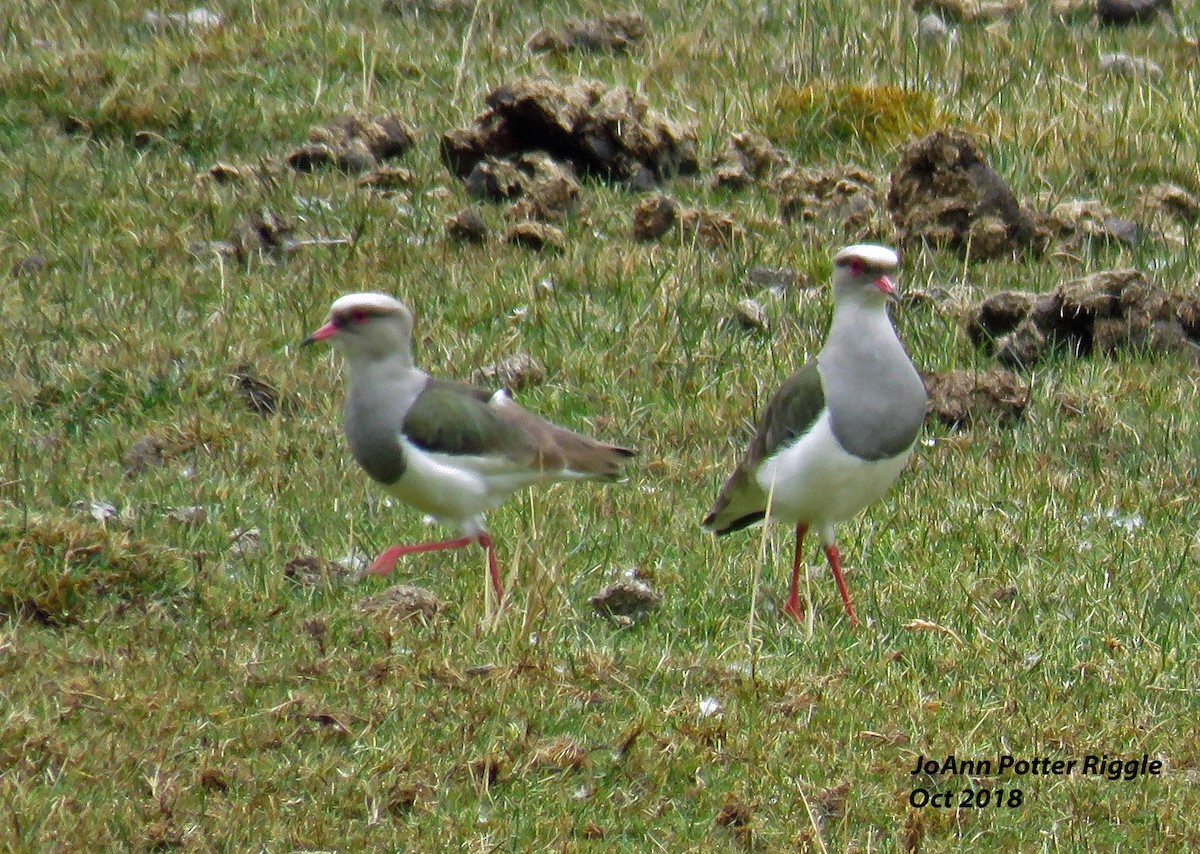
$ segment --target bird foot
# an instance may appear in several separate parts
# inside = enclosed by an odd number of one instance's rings
[[[787,615],[796,621],[802,623],[805,619],[805,613],[799,602],[798,598],[790,598],[782,609],[783,613]]]

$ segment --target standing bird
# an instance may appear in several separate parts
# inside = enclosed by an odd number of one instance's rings
[[[479,545],[486,550],[490,578],[499,602],[504,596],[493,543],[484,525],[484,512],[498,506],[514,491],[531,485],[583,479],[615,480],[623,463],[636,453],[630,449],[602,443],[547,422],[514,403],[507,393],[434,378],[414,366],[412,351],[412,316],[406,305],[391,296],[378,293],[352,293],[333,302],[327,322],[303,341],[303,346],[328,339],[345,357],[348,386],[344,407],[345,430],[353,454],[364,470],[393,496],[461,532],[460,538],[412,545],[395,545],[382,552],[367,572],[384,575],[406,554]]]
[[[762,521],[795,524],[796,542],[789,597],[783,611],[797,620],[803,619],[798,590],[804,535],[815,526],[852,625],[858,621],[843,578],[834,524],[849,519],[886,492],[907,461],[925,416],[927,399],[923,381],[906,353],[887,315],[886,301],[896,288],[890,276],[898,268],[899,258],[893,250],[877,245],[852,245],[834,256],[834,315],[825,344],[816,359],[793,373],[775,393],[762,415],[745,456],[724,485],[702,525],[720,536]]]

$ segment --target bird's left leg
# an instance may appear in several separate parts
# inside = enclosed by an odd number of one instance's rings
[[[795,551],[792,572],[789,597],[783,609],[784,613],[799,622],[804,621],[804,611],[800,603],[798,591],[798,580],[802,565],[802,544],[809,526],[802,522],[797,524],[795,531]]]

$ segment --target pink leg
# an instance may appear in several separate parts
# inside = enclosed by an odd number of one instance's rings
[[[783,609],[784,613],[799,622],[804,621],[804,612],[800,604],[798,590],[798,580],[802,564],[802,544],[808,528],[807,524],[801,522],[797,524],[794,562],[792,572],[789,598]]]
[[[400,557],[410,554],[432,551],[467,547],[478,541],[475,537],[462,537],[457,539],[412,545],[396,545],[387,549],[376,559],[368,570],[368,574],[381,575],[387,575],[392,569]]]
[[[477,542],[486,550],[490,577],[494,588],[498,603],[502,604],[504,596],[503,586],[499,570],[493,542],[488,534],[483,533],[478,536]]]
[[[858,620],[845,583],[840,564],[840,555],[836,544],[832,544],[826,547],[825,552],[845,607],[846,612],[849,617],[851,626],[854,627],[858,625]]]

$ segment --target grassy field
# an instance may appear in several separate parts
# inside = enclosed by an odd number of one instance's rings
[[[435,3],[221,0],[214,32],[159,31],[145,22],[143,2],[14,0],[0,15],[0,729],[0,850],[1030,851],[1173,850],[1200,847],[1200,706],[1197,683],[1200,430],[1195,359],[1135,351],[1115,359],[1056,357],[1037,366],[1027,418],[1014,428],[982,423],[955,432],[932,423],[893,493],[839,533],[862,626],[851,631],[815,544],[809,546],[815,621],[800,627],[781,615],[791,540],[784,530],[711,538],[697,524],[749,436],[751,419],[779,380],[822,343],[830,296],[761,295],[770,329],[750,333],[730,320],[751,267],[791,267],[826,282],[832,254],[855,235],[783,224],[769,188],[713,189],[709,165],[734,131],[769,131],[801,166],[855,163],[884,179],[918,128],[866,135],[815,112],[802,127],[776,110],[782,89],[814,83],[896,86],[932,99],[938,119],[980,132],[991,164],[1031,205],[1092,198],[1127,216],[1141,188],[1165,180],[1200,191],[1194,97],[1200,56],[1186,38],[1197,3],[1176,3],[1181,35],[1159,24],[1107,31],[1034,0],[1008,23],[960,25],[952,44],[922,45],[913,14],[888,2],[642,3],[649,35],[628,53],[530,54],[523,45],[538,27],[609,10],[596,4]],[[518,395],[535,412],[642,452],[623,483],[563,486],[517,498],[489,518],[513,600],[497,621],[484,619],[485,568],[479,550],[408,557],[389,580],[294,582],[284,572],[293,557],[340,558],[434,535],[414,510],[386,504],[354,464],[340,430],[341,366],[330,353],[297,349],[337,295],[354,289],[393,292],[414,307],[418,365],[457,379],[518,350],[546,366],[546,379]],[[663,184],[681,202],[728,212],[747,232],[724,249],[674,237],[642,244],[628,236],[636,192],[589,179],[560,254],[447,242],[443,222],[471,200],[437,158],[438,135],[471,122],[494,86],[524,75],[629,86],[699,135],[702,173]],[[968,265],[951,252],[906,252],[900,288],[1049,289],[1071,276],[1132,265],[1173,291],[1196,292],[1195,223],[1177,240],[1084,244],[1075,251]],[[373,194],[335,170],[302,175],[275,165],[316,126],[351,111],[401,114],[418,132],[402,194]],[[919,756],[978,760],[1144,756],[1165,763],[1159,776],[910,774]],[[284,260],[195,257],[189,243],[225,239],[239,219],[264,207],[298,224],[298,236],[352,237],[348,245],[305,248]],[[906,304],[894,319],[918,366],[928,370],[991,366],[948,311]],[[595,616],[587,598],[634,568],[665,596],[661,609],[629,628]],[[430,621],[361,613],[358,601],[400,581],[430,589],[451,606]],[[914,807],[912,795],[1004,788],[1001,808]],[[1097,71],[1099,54],[1121,50],[1156,61],[1159,78],[1108,78]],[[250,410],[234,378],[240,371],[273,385],[280,400],[274,415]],[[196,179],[217,161],[262,168],[264,177],[223,185]],[[128,449],[149,436],[162,459],[128,472]],[[503,225],[499,206],[481,205],[493,228]]]

